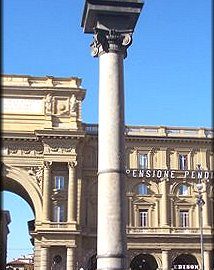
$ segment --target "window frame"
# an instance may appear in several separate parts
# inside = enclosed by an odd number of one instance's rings
[[[190,226],[190,215],[189,210],[180,210],[179,213],[179,226],[182,228],[189,228]]]
[[[147,209],[139,209],[139,227],[140,227],[144,228],[149,227],[149,210]]]
[[[188,156],[189,155],[180,153],[179,155],[178,162],[178,169],[181,170],[187,170],[188,168]]]

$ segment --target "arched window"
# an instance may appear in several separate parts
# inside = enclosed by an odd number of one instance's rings
[[[148,188],[146,184],[142,183],[137,186],[137,191],[138,195],[148,195]]]
[[[179,186],[179,195],[183,195],[184,196],[189,194],[188,186],[184,184],[183,184]]]

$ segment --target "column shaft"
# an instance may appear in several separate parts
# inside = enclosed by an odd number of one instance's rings
[[[75,263],[75,252],[74,247],[67,247],[67,265],[66,269],[69,270],[76,270]]]
[[[211,266],[211,264],[210,251],[204,251],[204,269],[207,270],[205,269],[209,270],[207,269],[212,269]]]
[[[71,162],[70,164],[69,162],[69,175],[68,192],[68,207],[67,220],[68,222],[72,222],[76,221],[76,205],[77,191],[76,174],[76,167],[75,169],[76,164],[75,162]]]
[[[124,172],[125,170],[124,161],[125,157],[124,144],[124,104],[123,69],[123,53],[110,52],[100,55],[99,102],[99,136],[98,140],[99,144],[98,175],[98,231],[97,254],[98,254],[97,269],[126,269],[125,257],[126,247],[126,217],[125,178]]]
[[[47,270],[49,269],[48,264],[48,248],[46,247],[41,247],[41,268],[39,269],[43,270]]]
[[[132,197],[130,197],[128,198],[129,204],[129,227],[131,227],[133,223],[132,221],[133,217],[132,219],[133,214],[132,211],[133,213],[132,208]]]
[[[168,222],[168,198],[167,193],[168,195],[167,186],[167,182],[168,181],[164,180],[160,183],[161,187],[161,191],[162,195],[161,202],[161,217],[160,215],[161,221],[161,226],[164,227],[168,226],[169,225]]]
[[[43,220],[45,221],[49,221],[50,219],[49,212],[50,214],[50,174],[51,176],[50,168],[50,164],[49,162],[45,162],[44,167],[44,174],[43,191]]]
[[[170,269],[169,266],[169,255],[167,250],[163,250],[162,253],[162,270],[169,270]]]

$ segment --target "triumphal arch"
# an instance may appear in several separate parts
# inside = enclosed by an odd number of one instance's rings
[[[28,222],[29,233],[34,247],[34,270],[41,270],[58,269],[63,270],[92,270],[96,270],[97,200],[97,141],[98,126],[94,124],[85,124],[82,120],[82,105],[86,92],[81,85],[81,79],[74,77],[67,78],[45,77],[37,77],[21,75],[4,75],[2,79],[3,87],[2,135],[3,139],[2,149],[2,165],[3,189],[20,195],[31,207],[34,213],[34,219]],[[212,146],[213,130],[205,128],[127,126],[125,131],[126,139],[125,143],[126,183],[127,229],[127,269],[136,270],[201,269],[203,263],[206,269],[212,269],[213,211],[213,151]],[[202,212],[200,212],[198,184],[200,181],[203,201]],[[195,170],[198,164],[202,165],[200,171]],[[203,231],[200,227],[201,216],[203,221]],[[203,259],[200,253],[203,245]]]
[[[82,102],[85,96],[85,90],[81,88],[81,80],[77,78],[63,78],[19,76],[3,76],[3,83],[4,87],[3,100],[3,147],[2,151],[3,159],[3,188],[19,195],[30,204],[36,219],[29,222],[29,228],[35,248],[35,269],[48,269],[59,261],[61,265],[67,265],[67,269],[74,269],[75,254],[76,247],[82,245],[82,238],[79,226],[81,203],[79,199],[81,194],[82,171],[78,169],[84,162],[83,157],[85,133],[81,119],[81,110]]]

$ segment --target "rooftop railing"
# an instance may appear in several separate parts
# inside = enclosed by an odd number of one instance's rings
[[[125,130],[125,134],[129,136],[153,136],[174,137],[183,137],[204,138],[213,138],[214,131],[212,129],[208,128],[200,128],[180,127],[174,127],[154,126],[126,126]],[[93,135],[99,134],[98,133],[98,125],[96,124],[84,124],[85,129],[86,133]]]

